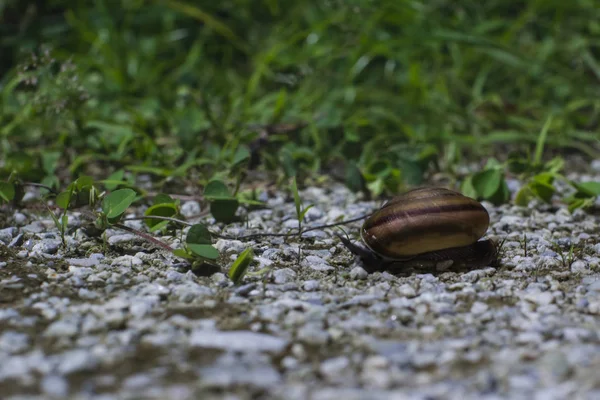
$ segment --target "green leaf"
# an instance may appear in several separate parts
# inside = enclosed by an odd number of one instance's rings
[[[296,177],[293,177],[292,182],[292,192],[294,199],[295,206],[298,219],[300,220],[301,206],[301,200],[298,191]]]
[[[519,206],[526,207],[534,196],[534,194],[531,189],[528,185],[524,185],[526,186],[521,187],[517,193],[516,192],[515,201],[514,199],[515,204]]]
[[[595,202],[595,198],[582,198],[584,199],[579,198],[581,199],[576,199],[568,203],[568,209],[571,213],[577,209],[581,208],[584,209],[593,206]]]
[[[175,204],[169,203],[160,203],[149,207],[145,212],[144,215],[149,216],[174,217],[177,213],[177,208]],[[159,220],[157,219],[147,218],[149,219],[144,219],[145,224],[150,228],[152,228],[159,224],[167,225],[170,221]]]
[[[207,227],[203,224],[194,224],[189,228],[186,238],[186,244],[212,244],[212,237],[210,232]]]
[[[149,229],[150,232],[156,232],[161,230],[167,226],[170,222],[171,221],[167,221],[163,220],[164,221],[159,221],[151,227]]]
[[[81,176],[74,181],[76,189],[80,191],[84,189],[88,189],[92,187],[94,183],[94,181],[92,177],[83,175],[85,176]]]
[[[545,144],[550,126],[552,122],[552,116],[549,116],[543,126],[538,137],[536,144],[534,159],[534,164],[540,164],[542,159]]]
[[[253,260],[253,256],[254,256],[252,248],[248,248],[239,255],[230,268],[228,274],[230,278],[236,285],[240,283],[246,273],[249,266]]]
[[[159,193],[153,199],[153,203],[154,205],[163,204],[168,204],[175,203],[175,200],[168,195],[169,194]]]
[[[219,200],[226,199],[228,200],[233,198],[228,189],[226,185],[222,181],[218,180],[212,180],[205,186],[204,191],[204,197],[209,200]]]
[[[575,185],[578,190],[586,195],[591,197],[600,196],[600,182],[589,181],[587,182],[575,183]]]
[[[474,174],[472,180],[472,184],[477,193],[484,199],[489,199],[498,191],[503,180],[503,172],[499,169],[488,169],[481,172]]]
[[[250,152],[247,146],[243,145],[240,145],[236,150],[236,152],[233,157],[232,164],[234,166],[246,160],[250,157]]]
[[[287,149],[283,149],[280,153],[281,163],[283,169],[285,173],[286,177],[291,177],[296,176],[297,172],[296,164],[294,159],[291,153]]]
[[[57,195],[55,201],[57,206],[64,209],[67,209],[71,201],[72,193],[72,191],[63,191]]]
[[[555,189],[552,185],[540,180],[540,181],[535,180],[528,184],[534,194],[545,202],[550,204],[553,194],[555,193]]]
[[[174,249],[172,252],[175,256],[187,259],[191,259],[193,258],[186,250],[182,249]]]
[[[302,210],[299,216],[299,221],[303,221],[304,218],[308,210],[314,206],[313,204],[309,205],[309,206]]]
[[[61,225],[62,231],[65,231],[68,225],[68,217],[67,213],[66,213],[62,215],[61,221]]]
[[[468,197],[470,197],[474,199],[478,199],[479,198],[478,194],[473,185],[472,180],[472,176],[468,176],[462,183],[461,186],[461,190],[462,194]]]
[[[207,244],[188,244],[187,246],[190,251],[196,255],[204,258],[213,260],[218,258],[220,254],[216,248],[211,245]]]
[[[119,169],[111,174],[107,179],[102,181],[104,184],[107,190],[111,191],[116,189],[119,185],[122,181],[122,183],[127,183],[123,180],[124,176],[124,172],[125,173],[123,169]]]
[[[239,206],[239,203],[237,199],[231,199],[227,200],[219,200],[213,201],[210,205],[210,211],[215,220],[219,222],[228,223],[235,221],[237,219],[235,214]]]
[[[0,199],[1,199],[6,202],[9,202],[13,200],[15,195],[15,188],[13,184],[4,182],[0,182]]]
[[[345,182],[347,186],[350,190],[354,192],[358,192],[364,190],[365,186],[365,181],[363,176],[359,168],[353,163],[347,163],[345,171]]]
[[[119,189],[109,194],[103,199],[102,206],[102,210],[106,215],[109,220],[114,219],[118,217],[123,214],[132,203],[136,196],[136,192],[131,189]]]
[[[50,152],[43,152],[41,155],[42,166],[44,171],[47,175],[53,175],[56,168],[62,153],[54,151],[55,152]]]

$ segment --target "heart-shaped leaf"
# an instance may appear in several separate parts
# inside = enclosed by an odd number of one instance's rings
[[[202,224],[194,224],[189,230],[186,237],[186,244],[212,244],[211,236],[210,232],[206,226]]]
[[[132,203],[136,196],[136,192],[131,189],[119,189],[109,194],[103,199],[102,206],[102,210],[106,215],[109,220],[114,219],[122,215]]]
[[[474,173],[472,180],[472,184],[477,193],[484,199],[488,199],[492,197],[500,188],[503,179],[503,175],[502,170],[498,169],[488,169],[475,174]]]
[[[235,214],[239,206],[239,203],[237,199],[229,199],[227,200],[221,200],[213,201],[210,205],[210,210],[212,214],[216,221],[225,223],[229,223],[234,221],[237,219]]]
[[[217,249],[211,245],[207,244],[188,244],[187,246],[190,251],[196,255],[204,258],[213,260],[219,258],[219,253]]]
[[[226,185],[222,181],[218,180],[212,180],[205,186],[204,191],[204,197],[209,200],[214,200],[231,199],[233,198],[230,193]]]

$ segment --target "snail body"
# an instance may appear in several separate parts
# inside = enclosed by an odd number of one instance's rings
[[[371,265],[377,264],[383,267],[390,264],[403,265],[445,265],[460,263],[476,266],[493,264],[496,256],[496,245],[490,239],[480,240],[487,231],[490,220],[487,210],[476,200],[449,189],[434,187],[426,187],[412,190],[391,199],[366,219],[360,230],[360,235],[366,249],[351,243],[346,239],[339,236],[348,249],[362,258],[365,263]]]

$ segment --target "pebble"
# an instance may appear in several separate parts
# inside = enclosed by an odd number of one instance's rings
[[[47,396],[57,398],[64,398],[68,396],[69,390],[69,383],[64,377],[55,375],[49,375],[43,377],[41,381],[40,388],[43,393]]]
[[[368,275],[368,272],[361,267],[354,267],[350,272],[350,278],[356,280],[362,280],[367,279]]]
[[[284,284],[296,278],[297,275],[296,272],[289,268],[281,268],[283,269],[278,269],[273,272],[274,282],[277,284]]]
[[[195,201],[186,201],[181,205],[181,209],[180,211],[183,216],[187,218],[191,218],[201,213],[201,207],[199,202]]]
[[[221,331],[217,332],[208,330],[196,330],[191,333],[189,341],[192,347],[213,348],[234,351],[268,352],[279,353],[289,344],[287,340],[275,336],[248,331]]]

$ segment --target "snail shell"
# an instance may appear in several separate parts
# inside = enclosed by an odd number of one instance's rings
[[[453,255],[459,257],[461,251],[473,251],[473,246],[487,231],[490,220],[487,210],[477,201],[454,191],[443,188],[418,188],[391,199],[365,221],[361,229],[361,238],[368,248],[382,258],[390,260],[406,260],[426,254],[432,259],[444,259],[444,250],[453,249]]]

